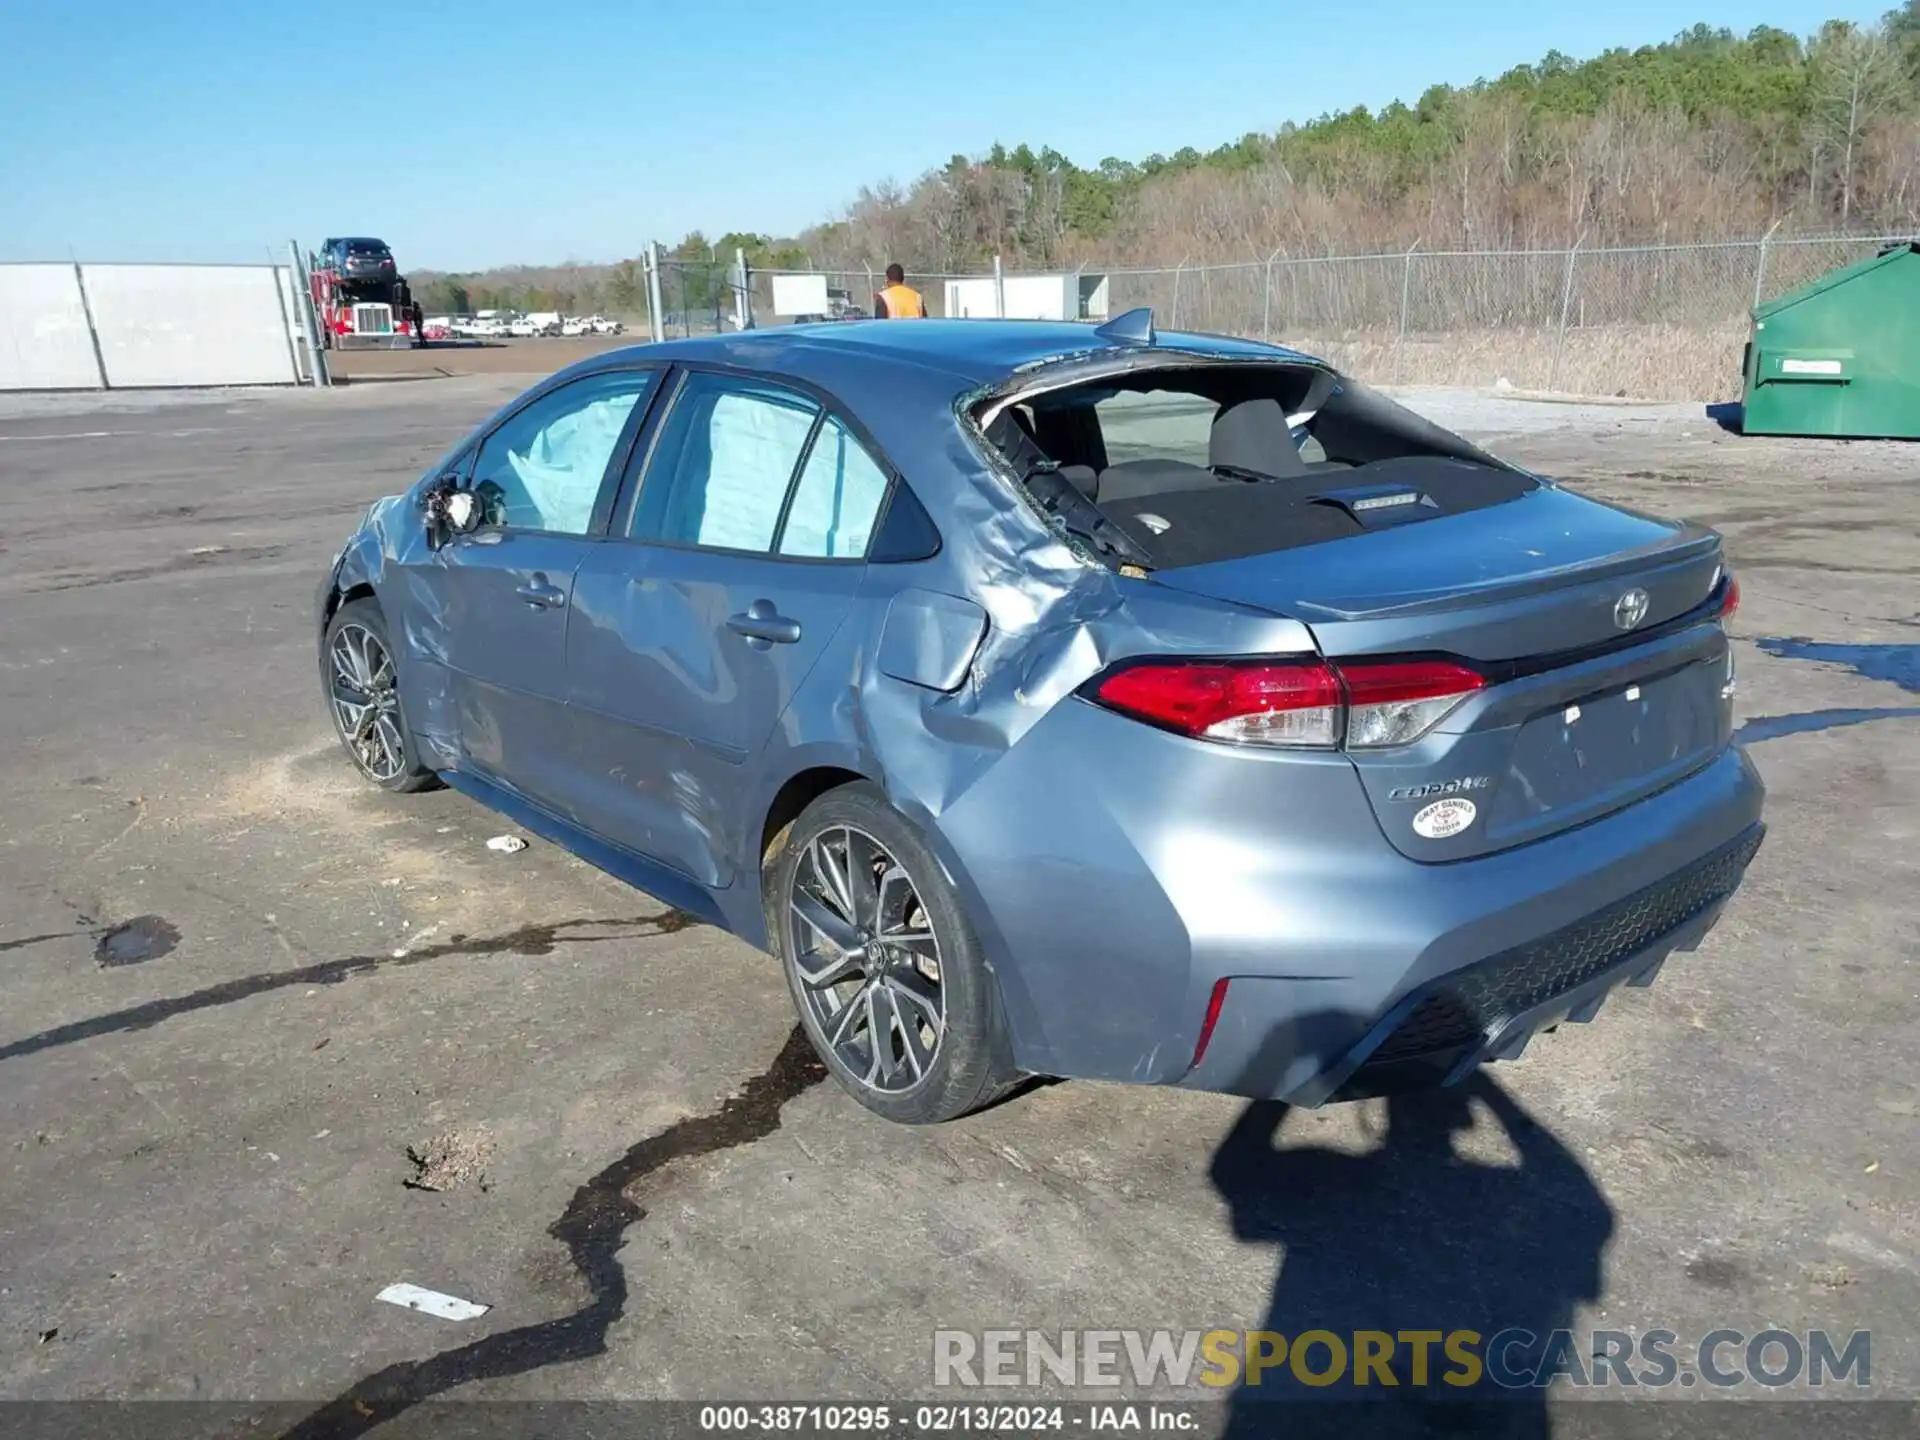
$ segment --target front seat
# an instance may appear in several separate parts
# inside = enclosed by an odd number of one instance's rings
[[[1212,424],[1209,441],[1209,465],[1216,469],[1226,467],[1276,478],[1309,475],[1309,466],[1302,457],[1281,403],[1269,397],[1241,401],[1223,408]]]

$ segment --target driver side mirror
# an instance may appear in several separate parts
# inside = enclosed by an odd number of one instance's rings
[[[456,490],[446,497],[444,508],[446,522],[450,531],[455,534],[466,534],[477,528],[482,521],[482,507],[473,492],[465,490]]]
[[[472,491],[460,488],[460,475],[449,473],[440,477],[422,496],[422,507],[425,513],[429,547],[437,549],[455,536],[467,534],[477,529],[485,520],[484,509],[479,499]]]

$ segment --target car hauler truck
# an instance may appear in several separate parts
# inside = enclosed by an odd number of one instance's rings
[[[323,343],[332,349],[364,348],[403,349],[424,343],[421,311],[396,265],[389,245],[371,237],[330,237],[310,262],[310,283]]]

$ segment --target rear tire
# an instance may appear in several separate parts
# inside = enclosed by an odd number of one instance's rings
[[[404,712],[397,683],[397,664],[380,608],[372,598],[361,598],[340,607],[329,623],[322,648],[322,679],[337,736],[360,773],[374,784],[396,793],[414,793],[438,784],[435,773],[421,763]]]
[[[1017,1081],[995,979],[943,869],[909,822],[870,784],[861,781],[830,791],[812,803],[771,845],[762,871],[769,935],[810,1043],[837,1081],[866,1108],[894,1122],[917,1125],[947,1122],[993,1102]]]

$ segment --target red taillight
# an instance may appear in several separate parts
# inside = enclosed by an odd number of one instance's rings
[[[1406,744],[1428,731],[1468,694],[1486,684],[1483,677],[1459,664],[1434,660],[1361,662],[1337,667],[1317,658],[1305,660],[1238,662],[1141,661],[1111,673],[1098,684],[1093,697],[1108,707],[1192,737],[1240,744],[1302,748],[1373,748]]]
[[[1193,1057],[1193,1066],[1198,1066],[1204,1056],[1221,1013],[1230,982],[1228,978],[1221,978],[1216,981],[1212,989]]]
[[[1110,707],[1190,736],[1257,744],[1327,747],[1337,744],[1340,689],[1331,668],[1317,661],[1238,663],[1149,661],[1111,673],[1096,689],[1099,700]]]
[[[1737,611],[1740,601],[1740,588],[1736,577],[1729,573],[1726,578],[1720,613],[1722,621],[1732,618]]]

